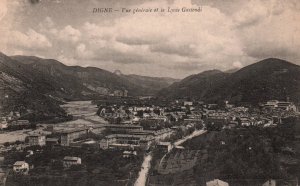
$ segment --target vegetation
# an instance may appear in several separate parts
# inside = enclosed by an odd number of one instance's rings
[[[143,159],[143,155],[140,151],[138,155],[131,158],[123,158],[123,152],[118,150],[90,150],[87,148],[72,148],[58,147],[54,148],[40,147],[36,146],[25,149],[23,152],[12,151],[5,156],[4,164],[12,164],[16,161],[20,160],[24,160],[31,165],[34,165],[34,169],[31,169],[28,176],[22,176],[17,179],[10,178],[7,182],[13,185],[118,185],[118,182],[128,183],[132,182],[137,175],[138,172]],[[73,166],[66,170],[63,168],[62,161],[65,156],[70,156],[81,157],[83,165]],[[32,150],[36,153],[26,158],[26,150]]]
[[[292,128],[285,126],[284,127],[274,128],[263,128],[251,127],[246,130],[242,129],[226,130],[218,132],[217,131],[213,131],[189,141],[184,144],[185,148],[202,150],[207,148],[208,154],[208,159],[194,168],[194,175],[199,182],[212,178],[218,178],[226,180],[235,179],[268,179],[272,178],[277,179],[286,179],[295,176],[299,176],[300,171],[298,167],[300,161],[299,154],[300,153],[290,149],[296,149],[296,142],[293,141]],[[287,148],[290,150],[283,150]]]
[[[241,104],[242,103],[250,103],[254,105],[259,104],[257,103],[273,99],[284,100],[289,97],[291,101],[298,103],[300,102],[299,98],[300,86],[300,67],[292,63],[282,60],[274,58],[269,58],[245,67],[233,73],[227,73],[216,70],[212,70],[189,76],[178,82],[160,91],[158,95],[162,97],[175,99],[179,98],[188,97],[193,99],[204,100],[211,103],[217,103],[221,101],[227,100],[233,103]]]

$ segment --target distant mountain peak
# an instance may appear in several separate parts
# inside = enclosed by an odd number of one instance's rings
[[[207,71],[194,75],[189,76],[181,81],[166,88],[159,92],[158,96],[169,98],[178,98],[187,97],[214,102],[228,100],[234,103],[241,103],[241,102],[257,104],[269,100],[274,99],[281,100],[290,97],[293,102],[300,103],[299,94],[300,96],[300,66],[282,59],[274,58],[267,58],[242,68],[234,72],[229,73],[226,71],[222,73],[215,70],[211,71]]]
[[[258,63],[269,65],[289,65],[287,64],[291,65],[295,65],[295,64],[282,59],[276,58],[267,58],[262,60],[256,63],[260,64]]]

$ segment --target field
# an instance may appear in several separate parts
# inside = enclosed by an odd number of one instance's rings
[[[24,141],[26,136],[28,136],[28,132],[32,131],[30,130],[18,130],[20,131],[5,132],[1,133],[0,136],[0,144],[2,144],[6,142],[14,142],[18,140],[20,141]]]

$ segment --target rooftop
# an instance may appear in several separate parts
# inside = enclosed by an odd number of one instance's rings
[[[73,157],[67,156],[63,158],[65,159],[63,160],[76,161],[81,158],[77,157]]]
[[[14,166],[20,166],[24,164],[26,164],[26,162],[24,161],[18,161],[14,163]]]

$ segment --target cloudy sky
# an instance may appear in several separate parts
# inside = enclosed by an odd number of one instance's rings
[[[300,65],[300,4],[299,0],[198,0],[73,0],[0,0],[0,51],[8,55],[33,55],[46,58],[54,58],[68,65],[93,66],[112,71],[118,69],[127,74],[136,74],[152,76],[166,76],[180,78],[209,69],[215,69],[226,70],[234,68],[239,68],[265,58],[274,57],[285,59]],[[117,10],[124,8],[197,8],[202,7],[202,12],[176,13],[161,12],[155,13],[124,13],[117,11],[110,13],[93,13],[93,8],[113,8]]]

